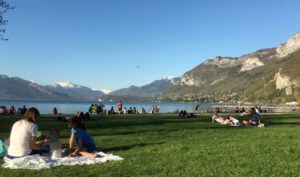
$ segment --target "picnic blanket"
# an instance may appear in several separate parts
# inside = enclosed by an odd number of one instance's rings
[[[58,166],[62,166],[83,165],[87,165],[104,163],[108,161],[119,161],[124,159],[122,157],[110,154],[106,154],[102,152],[98,152],[98,154],[102,157],[93,159],[94,158],[80,157],[67,157],[55,159],[53,159],[49,157],[44,157],[39,155],[25,156],[26,157],[12,159],[4,158],[4,162],[5,162],[2,166],[3,168],[18,169],[27,169],[38,170],[56,167]]]

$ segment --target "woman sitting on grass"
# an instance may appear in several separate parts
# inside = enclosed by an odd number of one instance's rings
[[[92,153],[92,152],[96,151],[96,148],[95,143],[91,136],[88,135],[85,130],[85,127],[80,118],[74,117],[69,119],[69,126],[71,129],[71,135],[69,141],[69,148],[72,148],[75,140],[77,144],[77,145],[76,149],[70,154],[71,157],[75,157],[80,155],[85,157],[94,158],[98,157],[97,155]]]
[[[37,137],[38,133],[38,128],[36,124],[35,123],[38,119],[40,115],[39,111],[35,108],[29,108],[22,119],[14,123],[10,134],[10,144],[8,148],[8,152],[6,156],[7,158],[12,159],[22,157],[29,155],[33,155],[38,154],[42,155],[48,153],[49,153],[49,148],[45,149],[44,143],[40,144],[37,143],[38,139]]]

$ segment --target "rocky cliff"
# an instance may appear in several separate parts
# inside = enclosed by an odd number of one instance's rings
[[[277,57],[282,58],[287,56],[299,50],[300,50],[300,33],[297,33],[290,38],[288,40],[286,44],[282,44],[277,47],[276,49],[277,55]]]
[[[297,99],[300,85],[300,76],[298,73],[298,69],[300,66],[300,33],[297,33],[288,39],[287,43],[281,45],[276,48],[262,49],[252,53],[238,57],[217,57],[206,61],[183,75],[174,87],[165,92],[164,97],[174,100],[178,99],[191,100],[207,99],[231,101],[238,101],[242,100],[247,101],[280,102],[289,101],[293,101]]]

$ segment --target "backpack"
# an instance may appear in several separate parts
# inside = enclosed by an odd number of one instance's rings
[[[4,157],[6,153],[6,150],[4,141],[0,140],[0,157]]]

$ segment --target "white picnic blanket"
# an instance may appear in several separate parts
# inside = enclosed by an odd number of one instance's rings
[[[27,169],[38,170],[50,168],[60,166],[84,165],[98,164],[107,162],[108,161],[116,161],[123,160],[123,158],[119,156],[117,156],[110,154],[106,154],[102,152],[98,152],[98,154],[102,157],[93,159],[94,158],[80,157],[67,157],[55,159],[51,159],[50,157],[44,157],[39,155],[25,156],[26,157],[12,159],[4,158],[4,162],[5,162],[2,166],[3,168],[18,169]]]

